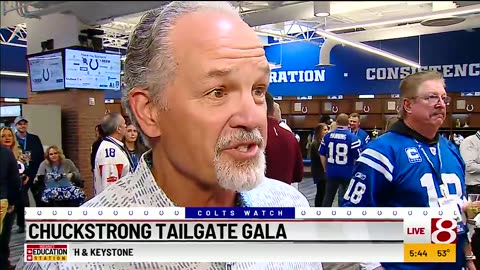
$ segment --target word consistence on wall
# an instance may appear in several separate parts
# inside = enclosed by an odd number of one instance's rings
[[[431,70],[436,71],[442,74],[446,78],[471,77],[480,77],[480,63],[466,63],[464,64],[452,64],[440,65],[424,66],[419,68],[411,67],[393,67],[371,68],[367,68],[365,73],[366,77],[366,80],[395,80],[402,79],[411,74],[416,73],[422,71],[426,71]]]

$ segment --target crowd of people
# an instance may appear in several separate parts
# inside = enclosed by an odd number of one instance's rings
[[[303,160],[298,141],[286,123],[282,122],[279,107],[267,92],[270,70],[261,41],[228,2],[213,2],[173,1],[158,9],[148,11],[139,22],[129,41],[125,66],[126,91],[122,99],[130,123],[119,113],[108,113],[96,128],[98,138],[92,146],[91,159],[95,196],[81,207],[309,207],[309,202],[294,185],[304,178]],[[342,207],[457,207],[463,215],[458,217],[457,263],[389,263],[371,262],[363,264],[364,269],[404,269],[475,270],[475,261],[465,222],[471,202],[466,202],[467,190],[477,192],[474,188],[466,189],[465,173],[475,175],[478,171],[473,163],[478,161],[478,143],[470,140],[460,153],[457,148],[436,133],[446,117],[446,106],[449,101],[441,74],[431,71],[417,73],[404,78],[400,85],[401,112],[396,122],[389,124],[389,131],[372,141],[360,127],[360,115],[338,114],[334,123],[320,123],[315,129],[315,136],[310,149],[313,177],[317,187],[315,206],[331,206],[336,193]],[[5,167],[18,162],[20,170],[0,172],[2,183],[10,192],[2,192],[2,206],[8,216],[15,212],[21,170],[23,186],[45,182],[41,195],[31,187],[35,201],[41,203],[54,199],[44,190],[81,185],[82,181],[74,164],[63,156],[60,148],[51,145],[42,157],[43,150],[34,150],[32,144],[41,144],[39,139],[29,135],[23,126],[28,120],[15,121],[17,133],[6,129],[1,142],[10,146],[0,152],[7,161]],[[224,263],[213,262],[169,263],[146,262],[114,263],[26,263],[20,260],[18,269],[224,269]],[[233,269],[322,269],[322,262],[301,262],[265,263],[244,262],[234,264]],[[3,222],[2,241],[8,237],[3,235],[9,222]],[[13,138],[17,138],[21,146],[17,147]]]

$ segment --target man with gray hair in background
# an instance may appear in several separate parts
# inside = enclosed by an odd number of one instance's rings
[[[111,185],[101,194],[86,203],[83,207],[309,207],[308,201],[301,193],[289,185],[265,177],[265,150],[267,130],[267,118],[265,96],[269,84],[270,68],[261,42],[253,30],[241,18],[233,6],[227,2],[172,1],[159,9],[146,12],[133,32],[127,50],[125,74],[127,87],[123,97],[123,105],[150,150],[143,155],[135,171]],[[27,265],[26,269],[62,269],[168,269],[173,270],[226,269],[226,264],[219,262],[190,262],[92,263],[79,264],[53,263]],[[238,262],[230,265],[228,269],[291,269],[314,270],[322,269],[322,263],[287,262],[273,263]]]
[[[94,195],[98,195],[100,193],[109,185],[115,182],[122,177],[126,176],[132,167],[130,159],[122,142],[124,136],[126,131],[126,125],[124,117],[119,113],[116,112],[105,115],[100,126],[104,132],[105,136],[103,140],[100,144],[95,157],[94,178]]]

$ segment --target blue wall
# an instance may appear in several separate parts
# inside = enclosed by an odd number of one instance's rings
[[[0,79],[0,97],[9,98],[22,98],[26,99],[27,97],[27,78],[23,77],[12,77],[2,76]]]
[[[0,47],[0,70],[4,71],[27,72],[26,61],[26,54],[27,48],[23,47],[11,46],[2,44]]]
[[[337,45],[331,52],[331,63],[336,65],[332,67],[318,67],[320,47],[311,43],[301,42],[293,42],[280,45],[265,46],[267,58],[272,62],[277,63],[282,62],[282,68],[273,70],[269,90],[273,95],[294,96],[354,94],[381,94],[398,93],[401,71],[413,72],[410,68],[379,56],[354,48]],[[472,32],[460,31],[420,36],[420,62],[423,66],[450,65],[459,65],[455,74],[455,66],[446,75],[462,75],[457,70],[465,65],[473,71],[472,76],[446,77],[447,91],[456,92],[465,92],[480,91],[480,30]],[[419,36],[399,39],[369,42],[367,44],[415,61],[419,60]],[[0,45],[1,71],[11,71],[26,72],[26,48]],[[0,97],[11,97],[26,98],[26,78],[20,78],[2,77]],[[398,68],[398,78],[384,79],[377,78],[387,68]],[[105,91],[105,98],[112,99],[117,99],[121,97],[121,91]],[[268,41],[274,43],[273,38]],[[310,79],[314,81],[305,82]]]
[[[269,62],[280,63],[280,46],[282,46],[282,68],[273,70],[269,90],[274,96],[296,96],[352,94],[381,94],[398,93],[398,86],[401,79],[401,71],[413,71],[406,66],[382,57],[355,48],[338,45],[331,50],[331,62],[335,67],[315,67],[319,62],[320,47],[304,42],[296,42],[269,46],[265,48]],[[460,65],[445,68],[446,82],[448,91],[455,92],[463,92],[480,91],[480,32],[459,31],[420,36],[420,62],[422,66],[451,65]],[[365,43],[414,61],[419,60],[419,36],[399,39],[370,42]],[[382,78],[382,72],[389,68],[398,68],[398,78]],[[467,74],[461,74],[459,69],[467,68]],[[451,75],[467,75],[456,77],[447,77]],[[468,68],[472,71],[469,77]]]

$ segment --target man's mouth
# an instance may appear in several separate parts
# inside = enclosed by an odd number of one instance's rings
[[[246,152],[252,147],[256,146],[258,144],[252,143],[241,143],[243,144],[239,144],[235,146],[235,145],[231,147],[230,148],[230,149],[234,149],[239,151],[242,152]]]
[[[239,160],[250,159],[256,156],[257,156],[259,150],[259,146],[257,143],[253,142],[243,142],[239,143],[236,143],[231,145],[225,149],[223,151],[232,156],[236,159]]]

